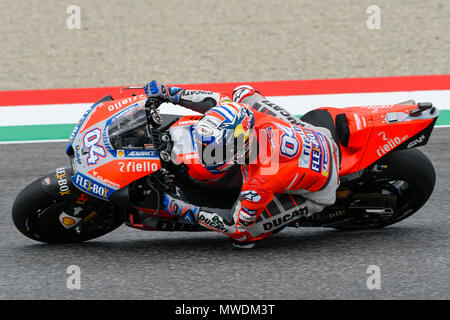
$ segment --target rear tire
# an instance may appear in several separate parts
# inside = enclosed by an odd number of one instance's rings
[[[47,243],[76,243],[96,238],[112,231],[120,226],[126,219],[126,207],[120,207],[101,200],[89,197],[85,204],[77,204],[77,197],[71,197],[65,198],[52,195],[44,191],[41,185],[41,179],[38,179],[29,185],[19,193],[14,202],[12,209],[12,216],[14,224],[21,233],[34,240]],[[64,212],[70,216],[77,217],[73,214],[74,206],[79,210],[84,210],[88,213],[94,211],[108,218],[103,221],[99,218],[96,226],[92,222],[85,232],[76,233],[76,225],[67,229],[60,221],[60,215]],[[81,216],[83,222],[86,214]]]
[[[427,201],[431,195],[434,189],[436,177],[434,168],[431,162],[422,152],[417,149],[407,149],[393,152],[382,158],[377,164],[386,165],[387,169],[384,170],[383,174],[388,180],[397,181],[402,181],[407,182],[408,186],[404,199],[397,204],[392,217],[374,223],[361,221],[348,223],[334,228],[341,230],[349,230],[372,229],[380,228],[394,224],[407,218],[419,210]]]

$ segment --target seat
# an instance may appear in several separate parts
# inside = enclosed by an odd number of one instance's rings
[[[327,128],[330,132],[339,149],[339,157],[341,162],[342,158],[341,149],[341,145],[347,147],[350,135],[350,131],[345,113],[338,114],[334,120],[333,117],[327,110],[321,109],[317,109],[308,112],[300,118],[303,121],[314,126]]]
[[[327,110],[321,109],[317,109],[308,112],[300,118],[303,121],[314,126],[327,128],[331,133],[333,138],[338,145],[339,143],[337,132],[334,120],[331,114]]]

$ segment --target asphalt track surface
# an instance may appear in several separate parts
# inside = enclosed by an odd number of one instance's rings
[[[12,203],[17,193],[30,182],[54,168],[67,165],[64,143],[48,143],[0,145],[0,183],[2,190],[0,201],[0,299],[389,299],[450,299],[450,277],[448,273],[450,265],[450,201],[449,128],[436,128],[427,146],[421,148],[434,164],[437,175],[436,187],[428,203],[418,212],[401,223],[379,230],[342,232],[323,228],[286,230],[258,244],[255,249],[242,251],[233,248],[225,236],[211,232],[195,233],[171,232],[144,232],[123,226],[108,235],[85,243],[73,245],[50,245],[37,243],[25,237],[15,229],[10,214]],[[81,268],[81,290],[70,290],[66,288],[67,268],[72,264]],[[381,271],[381,290],[368,290],[366,283],[368,276],[366,272],[369,265],[378,265]]]
[[[0,5],[0,32],[4,45],[0,46],[0,90],[13,90],[128,85],[141,84],[153,79],[168,83],[241,82],[251,81],[442,74],[450,74],[450,6],[447,0],[381,0],[341,1],[327,0],[243,1],[181,0],[125,1],[117,0],[77,1],[81,9],[81,30],[66,29],[67,8],[73,1],[47,0],[1,0]],[[424,208],[405,221],[381,230],[342,232],[326,229],[291,229],[274,236],[250,251],[236,251],[224,236],[213,233],[149,233],[122,227],[106,236],[78,245],[45,245],[30,240],[15,230],[10,214],[12,202],[20,190],[40,175],[68,163],[62,143],[0,145],[0,299],[366,299],[450,299],[450,239],[450,210],[449,129],[435,129],[428,145],[421,148],[431,159],[437,170],[437,185],[431,198]],[[381,11],[381,30],[369,30],[366,25],[368,5],[379,4]],[[368,265],[378,265],[381,269],[381,290],[368,290],[366,285]],[[67,269],[71,264],[81,267],[81,290],[66,289]]]

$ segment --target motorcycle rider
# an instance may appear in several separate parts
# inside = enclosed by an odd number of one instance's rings
[[[144,86],[147,96],[180,105],[203,114],[202,118],[193,127],[193,136],[197,144],[196,149],[202,164],[209,174],[219,178],[235,165],[240,165],[243,181],[240,196],[231,210],[195,206],[185,201],[180,193],[164,195],[164,207],[171,214],[181,216],[193,223],[198,223],[208,228],[225,234],[231,237],[235,246],[243,248],[253,247],[255,241],[262,239],[304,216],[310,216],[333,204],[336,198],[335,192],[339,184],[339,150],[328,129],[315,127],[303,122],[272,102],[248,85],[239,86],[234,89],[231,100],[227,95],[220,93],[169,87],[153,81]],[[190,176],[200,181],[202,177],[194,172]]]

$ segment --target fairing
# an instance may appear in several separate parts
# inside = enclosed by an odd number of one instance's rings
[[[139,179],[160,169],[161,164],[158,152],[152,148],[148,133],[144,107],[146,100],[145,94],[118,100],[102,99],[87,110],[75,128],[70,138],[67,151],[72,158],[73,175],[72,182],[82,191],[99,198],[108,199],[116,191]],[[345,113],[350,134],[347,145],[341,145],[342,161],[340,171],[340,176],[352,174],[368,167],[393,150],[416,147],[426,143],[439,113],[437,107],[426,108],[418,113],[411,112],[418,109],[419,105],[378,105],[374,106],[339,108],[320,108],[327,110],[335,120],[337,115]],[[201,117],[197,116],[185,116],[176,121],[169,130],[174,142],[178,141],[180,145],[174,144],[172,151],[172,159],[177,163],[184,163],[189,166],[189,174],[191,178],[213,184],[223,176],[212,175],[200,164],[192,133],[194,127]]]
[[[146,101],[146,95],[141,95],[119,100],[100,101],[88,109],[74,129],[68,144],[67,153],[72,156],[72,166],[74,170],[74,174],[71,179],[74,185],[87,194],[103,199],[108,199],[114,192],[139,179],[160,169],[161,165],[158,152],[153,149],[149,141],[145,113],[143,109]]]
[[[346,113],[350,136],[347,146],[341,146],[342,158],[342,162],[340,172],[340,176],[348,175],[368,167],[387,154],[395,150],[410,148],[426,144],[430,135],[435,122],[439,114],[439,110],[434,107],[422,111],[420,115],[411,117],[410,113],[418,108],[418,105],[374,105],[374,106],[339,108],[323,108],[330,112],[335,119],[338,114]]]

